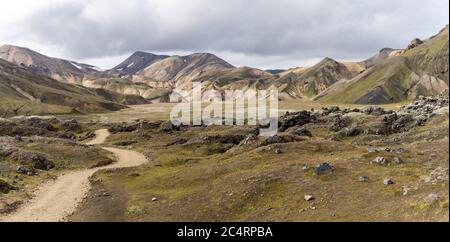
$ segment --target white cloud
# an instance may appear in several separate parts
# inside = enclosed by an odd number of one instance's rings
[[[2,3],[2,13],[0,17],[0,42],[26,46],[49,55],[79,60],[93,61],[102,68],[114,66],[113,62],[137,50],[162,53],[212,52],[235,65],[245,65],[263,68],[285,68],[291,66],[306,65],[326,56],[338,59],[359,59],[367,57],[383,47],[404,47],[410,39],[417,37],[426,38],[438,32],[448,21],[448,0],[396,0],[321,0],[309,1],[271,0],[132,0],[128,1],[112,0],[43,0],[37,1],[17,0]]]

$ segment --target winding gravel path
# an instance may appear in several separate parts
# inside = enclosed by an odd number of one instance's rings
[[[34,197],[23,205],[15,212],[4,217],[0,217],[0,221],[7,222],[30,222],[34,221],[45,222],[50,222],[63,221],[66,216],[74,212],[78,205],[88,193],[90,189],[89,177],[93,175],[96,171],[107,169],[112,169],[138,166],[147,162],[146,157],[138,152],[114,148],[110,148],[104,147],[104,149],[111,152],[115,155],[117,162],[107,166],[91,169],[68,172],[59,176],[56,180],[47,182],[39,187],[35,193]],[[99,145],[103,143],[110,134],[106,129],[95,131],[96,137],[85,144],[90,145]]]

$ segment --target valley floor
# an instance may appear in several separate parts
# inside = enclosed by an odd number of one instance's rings
[[[156,109],[154,105],[137,106],[114,113],[78,118],[82,128],[75,132],[78,141],[92,136],[89,132],[100,129],[109,129],[112,135],[106,136],[97,135],[103,146],[139,152],[153,162],[134,167],[115,169],[90,169],[89,179],[91,188],[79,205],[64,219],[68,221],[449,221],[449,124],[448,107],[436,111],[425,123],[418,125],[414,119],[406,121],[400,115],[392,125],[385,120],[392,114],[360,111],[323,110],[318,114],[307,112],[312,118],[304,124],[297,123],[279,133],[277,138],[269,139],[254,135],[255,127],[242,126],[176,127],[162,120],[171,106],[167,104],[159,104],[160,109]],[[67,171],[68,167],[59,168],[55,171],[40,171],[37,177],[14,175],[14,154],[5,157],[7,166],[0,164],[2,179],[18,188],[1,195],[0,201],[11,206],[5,206],[4,212],[19,210],[25,206],[17,202],[25,199],[37,186],[38,181],[43,181]],[[333,168],[330,172],[317,173],[316,166],[322,163],[332,164]],[[24,138],[21,144],[6,138],[11,147],[22,145],[20,149],[29,149],[30,143]],[[282,120],[302,121],[304,113],[296,113],[293,117],[283,115]],[[90,152],[99,152],[103,158],[108,154],[98,146],[89,146]],[[54,150],[61,149],[58,139],[48,138]],[[76,159],[65,153],[67,163]],[[382,131],[389,126],[400,130]],[[98,159],[87,164],[91,164],[100,164]],[[44,145],[34,140],[34,146]],[[394,184],[388,184],[385,179],[389,179]],[[64,152],[69,149],[65,143]],[[70,146],[79,147],[75,142]]]

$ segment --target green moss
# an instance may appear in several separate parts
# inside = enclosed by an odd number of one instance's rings
[[[128,207],[126,211],[126,213],[130,216],[137,216],[142,215],[144,214],[144,210],[139,206],[133,205],[129,207]]]
[[[16,188],[5,181],[1,179],[0,180],[0,193],[7,194],[12,190],[16,190]]]

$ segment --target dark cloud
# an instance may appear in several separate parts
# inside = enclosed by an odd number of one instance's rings
[[[241,56],[249,56],[253,59],[262,58],[298,60],[308,60],[327,56],[339,59],[359,59],[372,54],[383,47],[403,47],[414,37],[424,38],[436,33],[448,22],[448,0],[394,0],[318,0],[310,1],[274,0],[168,0],[161,1],[135,0],[128,1],[108,0],[87,1],[66,1],[40,10],[26,17],[16,25],[16,37],[62,49],[65,55],[78,59],[97,58],[106,56],[121,55],[139,50],[166,53],[175,51],[196,52],[233,53]]]

